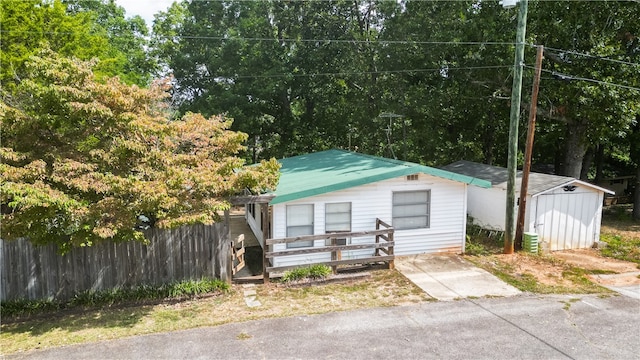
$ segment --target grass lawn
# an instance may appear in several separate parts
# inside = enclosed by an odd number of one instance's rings
[[[255,286],[258,300],[263,304],[259,307],[249,308],[244,301],[244,288],[239,285],[232,286],[230,290],[195,299],[179,301],[167,301],[144,305],[130,304],[98,308],[74,308],[52,313],[44,313],[16,319],[3,318],[0,330],[0,350],[5,354],[57,346],[105,340],[137,335],[215,325],[259,319],[342,311],[361,308],[393,306],[431,300],[428,296],[395,270],[371,270],[367,276],[338,283],[308,286],[291,286],[275,283]]]

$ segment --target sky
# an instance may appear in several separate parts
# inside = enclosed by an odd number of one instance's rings
[[[145,21],[149,29],[153,23],[153,15],[160,11],[165,11],[175,0],[116,0],[116,3],[126,9],[125,17],[132,17],[139,14]]]

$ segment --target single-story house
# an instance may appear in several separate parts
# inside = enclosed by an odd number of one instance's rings
[[[549,250],[561,250],[591,247],[599,238],[604,194],[613,194],[613,192],[595,185],[569,177],[531,172],[529,177],[524,225],[524,232],[537,232],[539,241],[545,243]],[[482,179],[491,182],[492,186],[488,188],[471,187],[468,192],[468,213],[476,223],[485,228],[505,231],[507,179],[508,175],[506,168],[466,161],[459,161],[443,167],[443,169],[460,174]],[[517,171],[516,184],[516,210],[520,191],[522,173]]]
[[[268,205],[270,212],[260,211],[256,205],[247,205],[247,221],[264,249],[265,238],[278,239],[307,235],[316,235],[337,232],[366,232],[376,229],[376,218],[394,227],[395,255],[444,252],[464,252],[466,229],[466,202],[468,185],[488,188],[492,183],[480,179],[418,164],[340,150],[330,150],[282,159],[279,183]],[[298,254],[273,258],[270,266],[276,267],[318,262],[330,260],[330,252]],[[326,239],[298,243],[274,243],[272,251],[302,248],[315,248],[327,246]],[[348,250],[341,253],[341,259],[353,259],[372,256],[374,250],[370,248]],[[338,239],[338,245],[354,245],[374,242],[374,236],[360,236],[351,238]],[[260,229],[267,229],[264,235]],[[270,223],[265,227],[264,220]]]

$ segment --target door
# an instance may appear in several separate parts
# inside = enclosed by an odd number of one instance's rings
[[[593,192],[562,192],[545,194],[537,196],[535,224],[536,232],[539,236],[539,241],[548,242],[550,251],[591,247],[596,239],[597,226],[595,222],[598,218],[597,213],[600,207],[598,194]]]

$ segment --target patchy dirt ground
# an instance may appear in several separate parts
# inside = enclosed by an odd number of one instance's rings
[[[593,274],[587,275],[591,280],[601,285],[614,286],[623,286],[640,284],[640,269],[637,264],[630,262],[603,257],[599,254],[598,250],[592,249],[581,249],[575,250],[556,252],[551,255],[560,259],[571,265],[596,272],[600,270],[613,273],[607,274]]]

